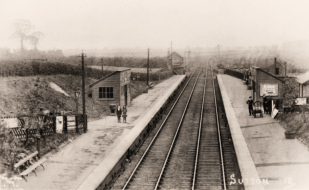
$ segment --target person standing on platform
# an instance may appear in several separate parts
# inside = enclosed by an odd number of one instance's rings
[[[249,111],[249,115],[250,117],[252,113],[253,115],[253,103],[254,103],[252,99],[252,96],[250,96],[246,103],[248,104]]]
[[[268,100],[266,96],[265,95],[264,93],[263,96],[263,104],[264,114],[267,114],[268,113],[268,109],[267,102]]]
[[[124,105],[123,108],[122,117],[123,115],[123,123],[126,123],[127,111],[126,105]]]
[[[121,123],[121,119],[122,111],[120,105],[118,105],[116,112],[118,120],[118,123]]]
[[[272,99],[269,97],[267,101],[268,113],[270,116],[272,112]]]

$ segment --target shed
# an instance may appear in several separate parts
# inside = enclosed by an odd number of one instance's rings
[[[119,70],[117,70],[110,74],[105,76],[97,81],[89,85],[90,88],[92,92],[92,97],[94,102],[97,104],[102,106],[102,109],[107,109],[111,112],[109,113],[113,115],[115,114],[116,106],[119,105],[122,107],[125,105],[130,106],[131,102],[131,88],[130,84],[131,76],[131,69],[127,68]]]

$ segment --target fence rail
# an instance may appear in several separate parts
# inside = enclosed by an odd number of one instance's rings
[[[16,125],[18,126],[7,126],[11,131],[14,136],[18,138],[25,138],[27,139],[37,134],[37,128],[34,126],[32,121],[35,120],[35,122],[39,122],[41,126],[43,126],[40,130],[39,134],[44,137],[45,136],[51,135],[55,133],[57,128],[56,117],[63,117],[63,123],[61,131],[66,134],[70,129],[74,129],[77,133],[84,128],[84,118],[82,114],[78,114],[80,115],[64,115],[60,116],[38,115],[34,117],[25,115],[24,116],[20,116],[5,118],[0,118],[0,120],[12,119],[16,119]],[[87,114],[86,117],[86,123],[87,121]]]
[[[240,79],[243,79],[243,73],[228,69],[225,69],[224,74],[230,75]]]

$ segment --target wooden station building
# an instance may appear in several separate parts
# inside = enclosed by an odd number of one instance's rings
[[[283,96],[283,90],[284,80],[283,80],[264,70],[259,68],[260,67],[251,67],[250,70],[250,81],[252,89],[252,96],[254,101],[258,101],[263,102],[263,93],[264,95],[269,97],[277,103],[276,107],[280,109],[283,105],[278,105]]]
[[[131,76],[131,69],[127,69],[117,70],[93,83],[90,86],[92,97],[95,103],[101,105],[103,110],[103,108],[104,108],[109,110],[111,115],[113,115],[116,113],[116,109],[118,105],[120,105],[122,109],[123,105],[125,105],[129,106],[131,103],[131,88],[130,84]]]

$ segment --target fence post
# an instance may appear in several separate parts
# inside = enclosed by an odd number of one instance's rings
[[[53,128],[54,133],[56,133],[56,116],[52,116]]]
[[[84,134],[85,133],[87,132],[87,121],[88,123],[87,119],[87,115],[85,114],[82,116],[86,118],[82,120],[86,122],[86,123],[83,123],[83,124],[84,128],[83,126],[84,130]],[[86,124],[86,128],[85,126]]]
[[[68,132],[67,127],[67,116],[65,115],[63,115],[63,129],[64,133],[67,133]]]
[[[75,121],[76,129],[76,133],[80,133],[79,132],[78,124],[79,126],[78,119],[78,115],[79,114],[75,115]]]

